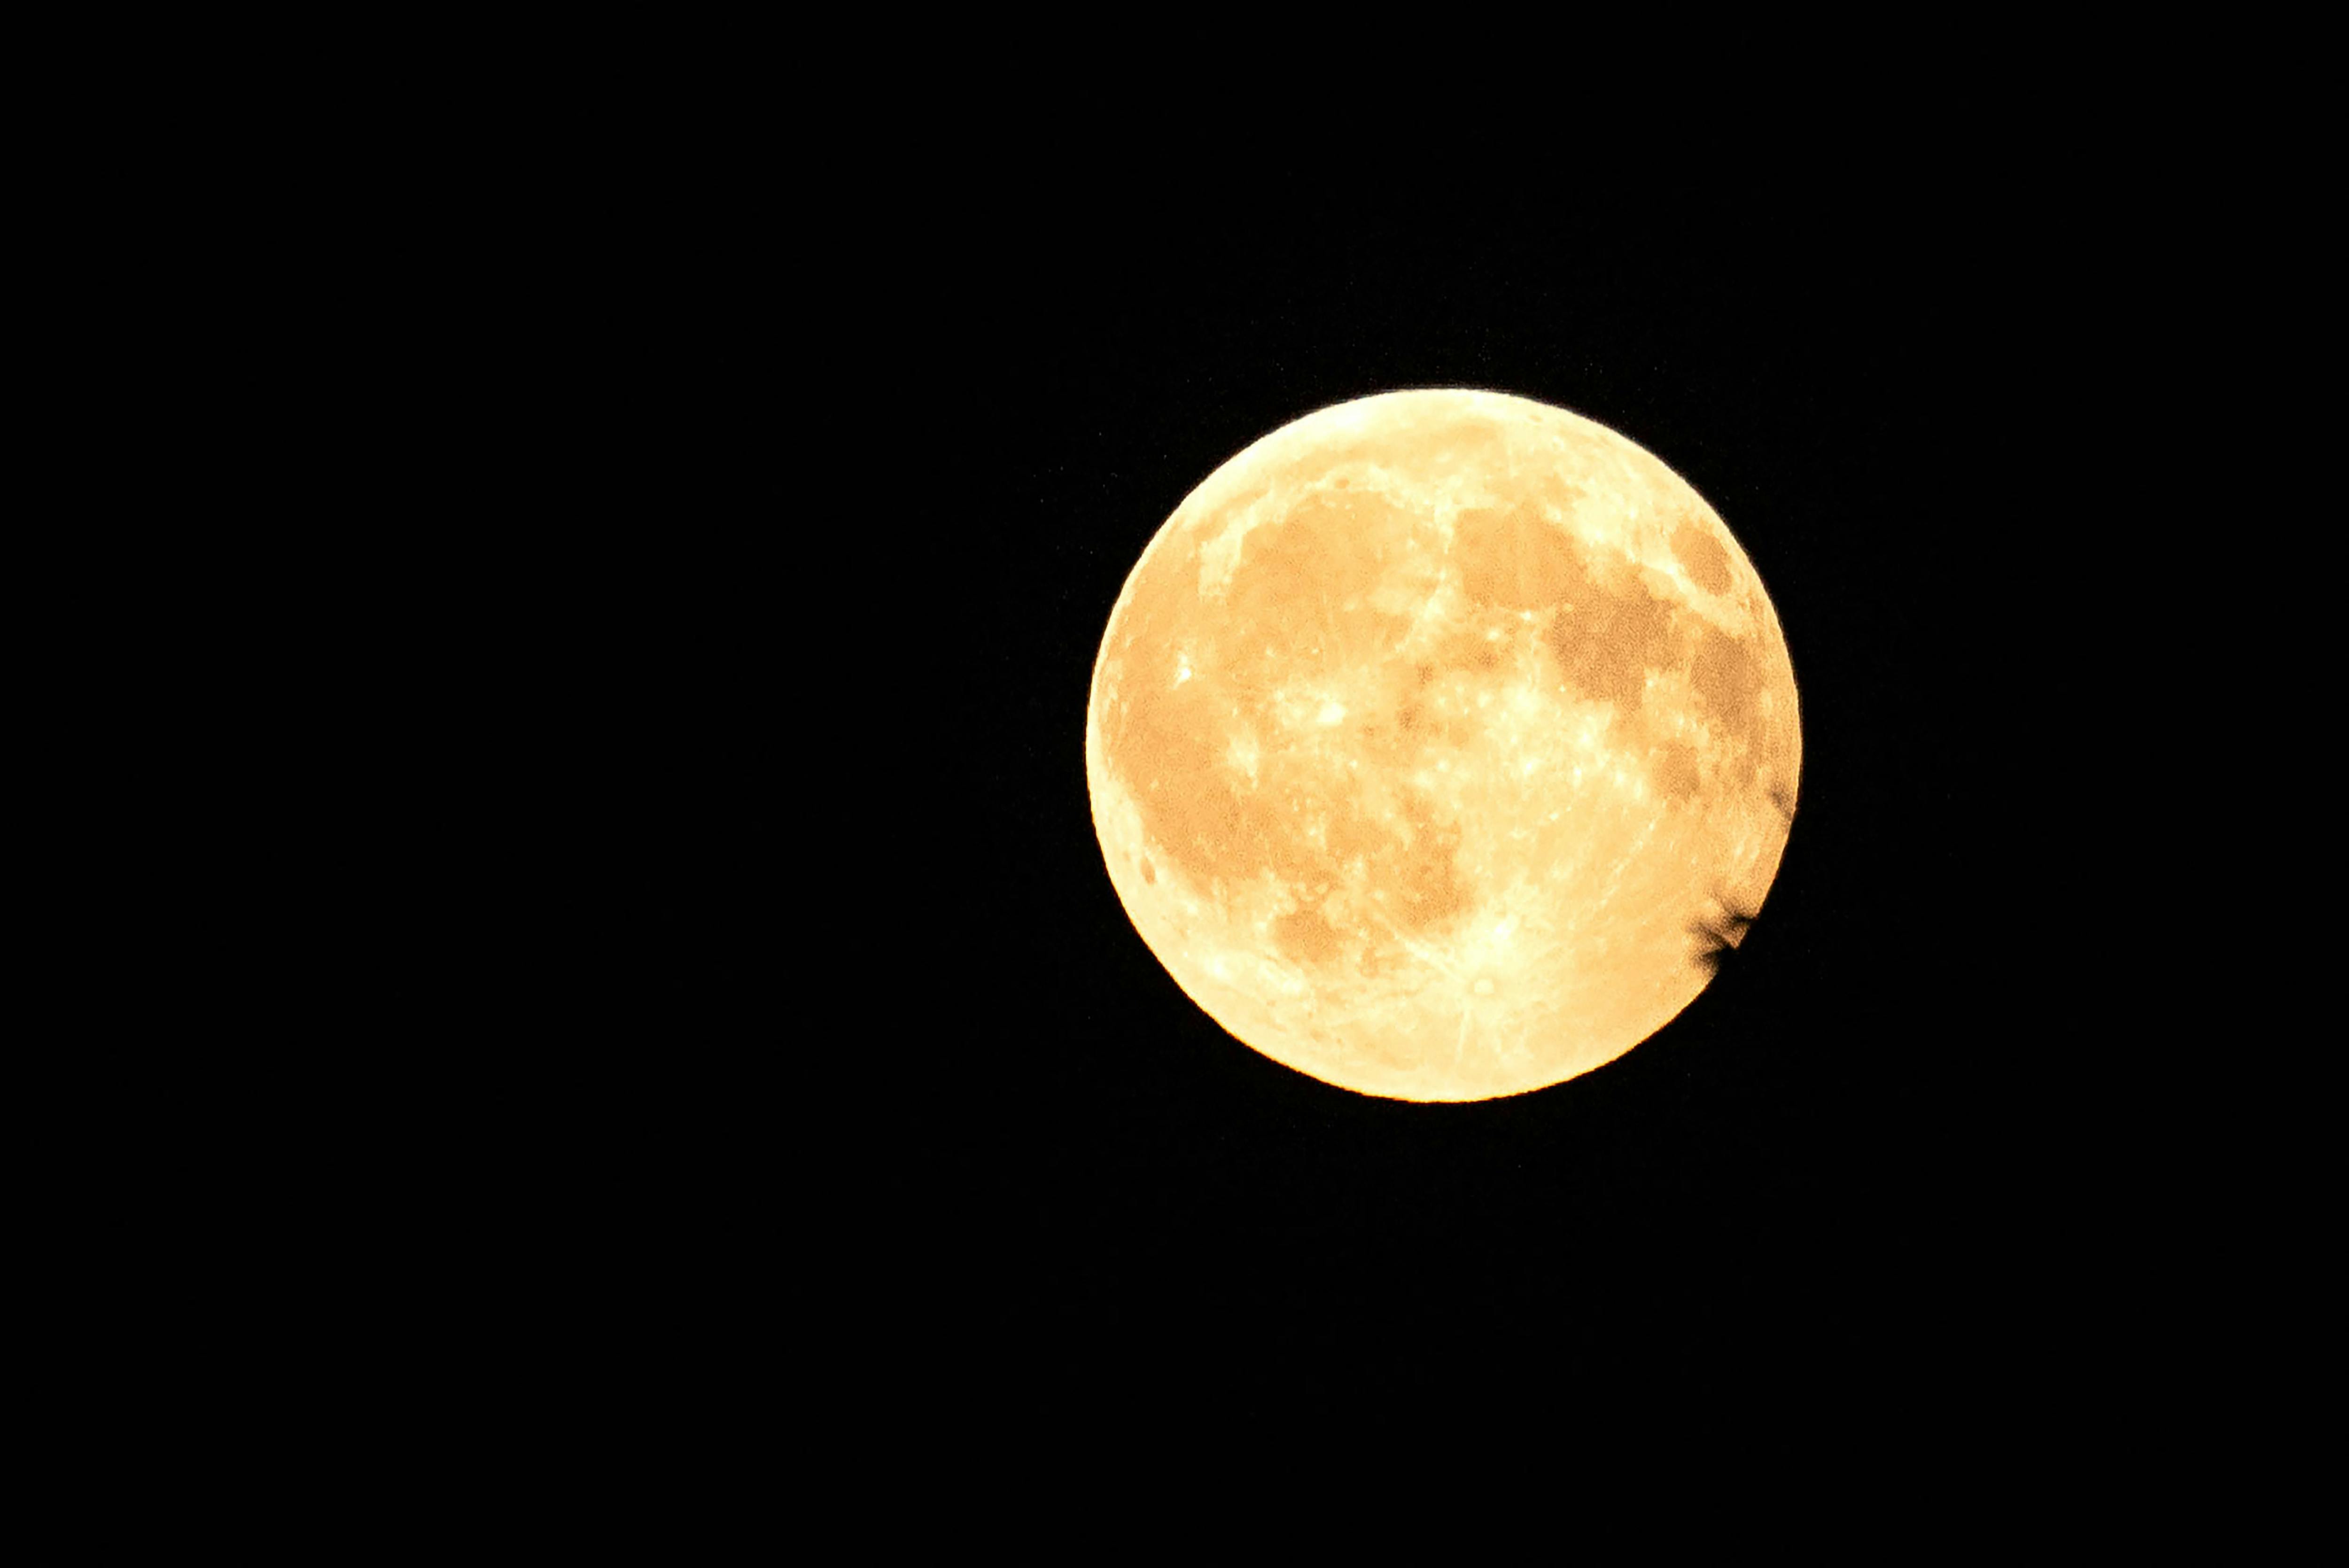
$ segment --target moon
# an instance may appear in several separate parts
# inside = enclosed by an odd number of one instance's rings
[[[1150,540],[1115,601],[1093,668],[1084,738],[1092,820],[1112,886],[1136,931],[1185,994],[1233,1037],[1298,1071],[1362,1094],[1423,1102],[1485,1099],[1553,1086],[1615,1059],[1671,1021],[1705,986],[1719,954],[1760,910],[1789,839],[1802,753],[1796,688],[1784,634],[1759,575],[1715,511],[1687,482],[1629,438],[1568,410],[1495,392],[1446,389],[1388,392],[1315,411],[1258,439],[1199,483]]]

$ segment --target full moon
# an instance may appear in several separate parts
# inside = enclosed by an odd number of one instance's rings
[[[1710,504],[1663,463],[1627,438],[1568,410],[1484,390],[1415,390],[1375,396],[1316,411],[1262,438],[1206,478],[1151,538],[1114,603],[1093,669],[1084,740],[1092,819],[1112,885],[1135,929],[1184,992],[1232,1037],[1291,1068],[1362,1094],[1427,1102],[1485,1099],[1557,1084],[1615,1059],[1674,1018],[1706,985],[1716,955],[1760,910],[1789,837],[1802,753],[1795,682],[1777,616],[1754,569]]]

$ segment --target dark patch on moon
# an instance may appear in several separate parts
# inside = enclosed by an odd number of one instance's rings
[[[1155,868],[1146,857],[1140,861],[1140,873],[1146,885],[1154,885],[1156,879]]]
[[[1651,768],[1651,781],[1660,793],[1671,799],[1683,801],[1697,798],[1702,789],[1697,750],[1685,743],[1671,742],[1661,747]]]
[[[1373,885],[1392,887],[1402,899],[1400,924],[1413,934],[1427,934],[1464,915],[1471,906],[1471,892],[1456,864],[1461,835],[1456,827],[1438,823],[1424,798],[1415,795],[1407,799],[1402,810],[1408,829],[1390,880],[1383,879]]]
[[[1671,548],[1693,582],[1709,593],[1718,595],[1727,591],[1733,580],[1728,555],[1712,533],[1695,518],[1681,521],[1671,538]]]
[[[1478,603],[1515,610],[1541,609],[1562,600],[1588,577],[1571,538],[1534,507],[1521,507],[1464,511],[1454,519],[1452,553],[1468,594]]]
[[[1257,526],[1246,536],[1222,620],[1234,634],[1257,645],[1289,644],[1303,629],[1297,623],[1318,601],[1334,614],[1356,608],[1379,585],[1391,555],[1407,546],[1411,522],[1399,508],[1370,492],[1321,492],[1302,497],[1280,520]]]
[[[1274,923],[1273,934],[1281,950],[1294,959],[1307,965],[1323,965],[1343,954],[1345,944],[1343,935],[1317,910],[1300,909],[1279,917]]]
[[[1765,684],[1764,673],[1748,643],[1708,625],[1702,634],[1692,665],[1692,684],[1699,698],[1719,717],[1740,741],[1752,742],[1757,721],[1759,698]]]
[[[1369,865],[1395,848],[1395,841],[1387,827],[1362,809],[1328,812],[1321,820],[1322,840],[1328,850],[1327,865],[1333,870],[1359,861]]]
[[[1589,698],[1611,702],[1621,718],[1634,714],[1643,701],[1646,674],[1666,663],[1675,645],[1672,608],[1635,583],[1621,593],[1594,594],[1588,603],[1560,604],[1544,636],[1571,686]]]

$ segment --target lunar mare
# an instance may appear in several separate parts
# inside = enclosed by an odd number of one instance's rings
[[[1152,538],[1115,602],[1094,668],[1084,741],[1093,820],[1113,886],[1135,928],[1185,992],[1233,1037],[1290,1068],[1362,1093],[1415,1100],[1475,1100],[1554,1085],[1616,1058],[1675,1017],[1711,977],[1701,932],[1758,912],[1788,840],[1802,752],[1795,686],[1781,627],[1755,571],[1716,513],[1687,483],[1630,439],[1567,410],[1492,392],[1432,390],[1385,394],[1319,410],[1262,438],[1202,481]]]

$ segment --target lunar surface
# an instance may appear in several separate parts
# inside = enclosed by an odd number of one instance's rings
[[[1430,389],[1381,395],[1317,411],[1261,438],[1206,478],[1154,535],[1114,604],[1093,671],[1084,743],[1093,820],[1113,886],[1136,930],[1188,996],[1240,1042],[1313,1078],[1366,1094],[1422,1101],[1485,1099],[1557,1084],[1614,1059],[1673,1019],[1711,978],[1711,958],[1760,908],[1788,841],[1802,751],[1794,674],[1776,615],[1755,571],[1712,507],[1665,465],[1623,436],[1563,409],[1491,392]]]

